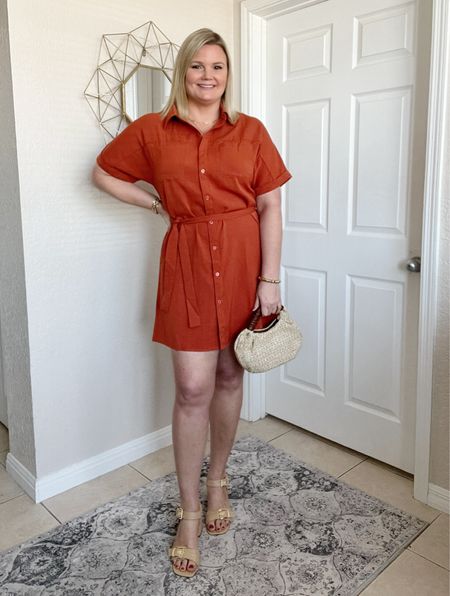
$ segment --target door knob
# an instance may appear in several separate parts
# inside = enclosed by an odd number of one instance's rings
[[[410,258],[407,262],[406,267],[408,271],[417,273],[420,272],[421,268],[421,257],[417,256]]]

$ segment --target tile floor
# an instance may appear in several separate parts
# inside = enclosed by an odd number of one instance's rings
[[[368,596],[449,596],[449,516],[412,498],[413,480],[411,475],[275,418],[269,416],[264,419],[253,423],[240,420],[237,435],[253,434],[292,454],[302,460],[329,473],[430,523],[429,527],[360,594]],[[105,502],[109,501],[175,469],[172,447],[164,448],[110,473],[60,494],[36,505],[5,472],[5,460],[8,447],[8,430],[0,424],[0,551],[50,529]]]

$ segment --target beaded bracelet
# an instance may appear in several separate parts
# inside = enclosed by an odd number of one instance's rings
[[[279,284],[280,282],[280,280],[272,279],[266,277],[262,275],[259,275],[258,278],[258,280],[266,282],[275,284]]]

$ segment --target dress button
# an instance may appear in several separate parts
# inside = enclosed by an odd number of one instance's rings
[[[209,200],[210,196],[211,195],[206,195],[205,198],[207,200]]]
[[[221,298],[220,300],[219,298],[217,301],[218,304],[221,304],[222,302]]]
[[[213,224],[215,222],[213,220],[209,220],[209,224]]]
[[[219,277],[220,275],[219,271],[218,273],[217,271],[215,274],[216,277]]]
[[[206,170],[203,168],[200,170],[202,174],[205,174]]]
[[[213,245],[212,248],[213,250],[217,250],[217,246],[215,245]]]

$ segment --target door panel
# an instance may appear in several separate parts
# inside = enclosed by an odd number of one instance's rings
[[[284,190],[284,237],[282,261],[284,303],[299,323],[305,340],[296,360],[266,375],[266,411],[271,414],[412,473],[414,464],[415,382],[420,275],[406,271],[406,261],[418,251],[421,233],[421,207],[424,171],[426,106],[428,74],[426,69],[431,31],[431,0],[401,3],[396,0],[331,0],[267,20],[267,124],[294,177]]]

